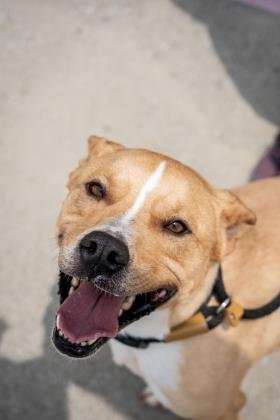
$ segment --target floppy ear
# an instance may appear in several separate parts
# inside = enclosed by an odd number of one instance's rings
[[[218,242],[216,252],[216,259],[221,260],[226,255],[232,252],[235,246],[237,239],[241,236],[244,231],[244,225],[254,225],[256,222],[256,214],[251,210],[234,194],[226,190],[218,190],[216,194],[218,205]]]
[[[118,143],[110,141],[104,138],[93,135],[89,137],[88,142],[88,156],[91,160],[92,157],[96,158],[107,154],[115,152],[119,150],[124,149],[124,146]]]
[[[88,138],[88,156],[84,159],[80,160],[77,167],[70,173],[69,178],[67,185],[68,188],[71,187],[71,184],[75,183],[78,178],[80,171],[90,160],[125,148],[125,147],[118,143],[113,142],[103,138],[93,135]]]

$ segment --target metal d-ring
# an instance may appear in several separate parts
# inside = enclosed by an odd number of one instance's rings
[[[231,301],[230,297],[227,298],[218,306],[216,310],[216,314],[218,314],[222,312],[230,305]]]

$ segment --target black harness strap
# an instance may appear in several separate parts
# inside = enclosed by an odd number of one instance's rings
[[[136,337],[126,334],[118,334],[115,338],[115,339],[123,344],[128,345],[128,346],[140,349],[146,349],[150,344],[155,343],[161,343],[164,341],[163,340],[152,338],[142,338]]]
[[[273,312],[280,307],[280,292],[276,297],[266,304],[260,307],[252,309],[244,309],[244,313],[241,319],[257,319],[269,315]],[[220,304],[224,302],[229,302],[225,306],[225,308],[229,306],[231,300],[230,296],[226,292],[223,280],[222,270],[220,265],[215,284],[212,293]],[[203,307],[202,310],[203,313]]]
[[[219,266],[218,273],[211,293],[206,302],[201,306],[199,310],[204,316],[207,321],[208,328],[210,330],[218,326],[222,322],[224,318],[225,310],[230,304],[231,300],[224,287],[222,271],[221,266]],[[208,302],[213,295],[216,299],[219,305],[208,306]]]
[[[226,291],[223,280],[222,268],[219,265],[218,273],[211,293],[207,300],[203,304],[198,311],[202,313],[206,321],[209,330],[213,329],[224,321],[226,308],[231,304],[231,299]],[[280,307],[280,292],[276,297],[266,304],[258,308],[252,309],[245,309],[242,318],[250,320],[261,318],[269,315]],[[126,334],[119,334],[114,338],[123,344],[140,349],[144,349],[153,343],[163,343],[164,340],[153,338],[142,338],[133,336]],[[218,303],[218,305],[208,305],[209,300],[214,296]]]
[[[258,308],[252,309],[246,309],[244,310],[243,319],[257,319],[269,315],[280,307],[280,292],[273,300],[266,304]]]

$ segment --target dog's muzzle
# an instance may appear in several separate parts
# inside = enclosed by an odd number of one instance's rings
[[[119,331],[131,323],[150,313],[171,298],[177,291],[177,287],[168,285],[149,291],[144,291],[139,294],[132,294],[127,292],[126,285],[131,263],[128,247],[122,240],[102,231],[93,231],[82,238],[76,250],[78,257],[71,273],[60,272],[59,283],[59,292],[61,300],[61,304],[57,312],[56,323],[53,336],[53,340],[57,349],[63,353],[73,357],[85,357],[94,352],[110,338],[116,337]]]

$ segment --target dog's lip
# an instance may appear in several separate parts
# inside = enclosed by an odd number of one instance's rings
[[[52,339],[55,346],[57,350],[61,353],[73,358],[84,358],[96,353],[99,348],[110,339],[106,337],[101,337],[96,340],[93,344],[85,346],[74,344],[70,342],[64,337],[59,335],[59,332],[56,326],[53,331]]]
[[[135,299],[130,309],[126,311],[118,318],[119,324],[118,332],[133,322],[149,314],[172,298],[177,291],[177,287],[173,286],[160,287],[161,288],[144,293],[135,295]],[[96,353],[104,343],[105,344],[109,339],[108,337],[100,337],[90,344],[85,343],[81,344],[77,344],[73,343],[60,333],[56,323],[53,333],[52,339],[55,346],[60,352],[68,356],[76,358],[83,358]],[[61,272],[60,271],[59,294],[61,298],[61,303],[65,300],[67,296],[65,288],[68,287],[70,291],[72,277]],[[157,299],[156,301],[151,298],[160,292],[163,296],[162,290],[165,290],[164,296]],[[63,287],[63,283],[68,282],[69,284]]]

